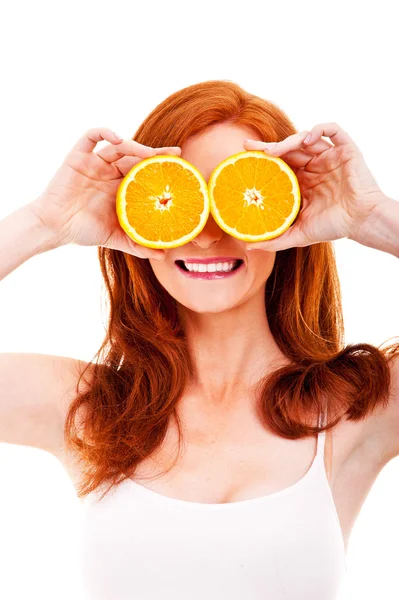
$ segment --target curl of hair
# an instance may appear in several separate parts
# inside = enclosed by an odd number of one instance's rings
[[[110,483],[106,492],[134,473],[136,466],[160,446],[165,437],[170,419],[174,417],[179,433],[179,449],[182,432],[176,408],[188,385],[194,369],[185,335],[178,317],[176,302],[156,279],[149,261],[105,247],[98,247],[98,257],[109,303],[108,325],[102,346],[80,375],[76,388],[76,396],[69,406],[64,429],[65,444],[78,457],[83,477],[77,496],[85,496],[104,483]],[[387,405],[390,388],[389,362],[399,351],[399,343],[381,349],[366,343],[344,345],[344,329],[340,285],[332,242],[324,242],[305,247],[297,247],[277,252],[274,267],[265,285],[265,307],[271,332],[280,348],[291,363],[264,375],[256,387],[258,416],[276,435],[291,439],[311,436],[335,426],[341,419],[360,420],[380,405]],[[265,141],[280,141],[297,131],[285,113],[273,103],[249,93],[232,81],[212,80],[187,87],[169,96],[152,111],[138,129],[132,139],[151,147],[180,146],[189,137],[217,123],[227,122],[252,127]],[[315,418],[327,410],[328,420],[320,427],[314,426]],[[80,382],[90,367],[90,373],[83,390],[79,390]]]

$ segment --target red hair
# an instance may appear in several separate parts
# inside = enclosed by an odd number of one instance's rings
[[[189,375],[195,371],[186,338],[177,314],[176,302],[157,280],[148,260],[99,246],[98,255],[110,305],[107,333],[98,352],[79,377],[75,397],[69,408],[65,424],[65,442],[76,454],[82,467],[83,479],[78,492],[80,498],[106,482],[110,484],[105,493],[129,476],[133,476],[136,466],[159,447],[165,436],[170,418],[175,418],[181,438],[182,432],[176,408],[189,383]],[[291,439],[307,437],[334,426],[345,416],[351,420],[360,420],[380,405],[387,405],[391,382],[388,362],[399,350],[399,342],[383,349],[365,343],[345,345],[340,285],[332,242],[322,242],[306,247],[297,247],[277,252],[273,270],[265,285],[265,308],[271,332],[284,355],[290,360],[290,364],[265,375],[257,385],[258,416],[276,435]],[[233,82],[218,79],[192,85],[169,96],[150,113],[132,138],[138,142],[153,147],[180,146],[189,137],[217,123],[228,122],[251,127],[266,141],[280,141],[297,131],[285,113],[273,103],[249,93]],[[328,405],[328,421],[321,429],[311,424]],[[79,390],[79,384],[89,366],[91,375],[84,390]],[[75,420],[80,409],[84,409],[84,418],[76,425]]]

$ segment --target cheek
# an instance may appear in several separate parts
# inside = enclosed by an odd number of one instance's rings
[[[273,270],[275,262],[275,253],[260,251],[252,251],[259,255],[256,257],[251,257],[248,261],[248,271],[257,281],[261,280],[265,282],[270,276]]]
[[[249,267],[252,267],[261,272],[270,271],[272,270],[275,262],[276,252],[268,252],[261,250],[257,251],[255,250],[249,253],[248,264]]]
[[[170,268],[170,266],[165,264],[166,261],[158,261],[153,259],[149,259],[150,264],[155,275],[160,277],[167,272]]]
[[[150,258],[148,259],[151,266],[154,272],[160,272],[158,273],[165,272],[170,266],[170,262],[168,259],[167,254],[167,250],[164,250],[165,256],[163,260],[157,260]]]
[[[169,290],[170,286],[174,287],[179,280],[179,274],[177,270],[177,266],[173,262],[169,262],[165,259],[164,261],[160,261],[149,259],[154,274],[156,278],[160,283],[164,287]]]

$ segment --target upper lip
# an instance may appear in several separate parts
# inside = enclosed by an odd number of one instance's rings
[[[189,258],[179,259],[177,260],[182,260],[187,263],[194,263],[207,264],[212,263],[225,262],[239,260],[244,260],[238,257],[226,256],[214,256],[216,257],[202,258]]]

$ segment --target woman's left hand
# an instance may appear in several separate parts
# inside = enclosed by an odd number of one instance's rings
[[[275,238],[263,242],[249,243],[247,247],[269,251],[276,251],[290,248],[307,246],[315,243],[345,238],[356,239],[356,234],[367,220],[375,207],[384,196],[365,162],[361,152],[349,135],[336,123],[317,124],[310,132],[312,136],[308,143],[304,142],[309,132],[305,131],[291,135],[270,149],[267,143],[247,139],[244,144],[245,150],[264,150],[267,154],[280,158],[286,162],[294,172],[298,180],[302,199],[301,209],[294,223],[286,232]],[[333,143],[323,139],[322,136],[328,137]]]

